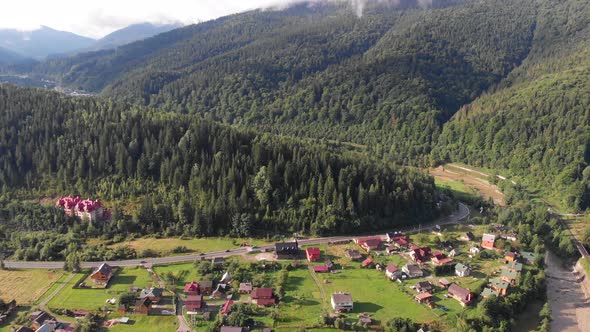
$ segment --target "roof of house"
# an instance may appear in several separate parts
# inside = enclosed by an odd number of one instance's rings
[[[94,271],[91,275],[91,277],[99,273],[105,274],[106,275],[110,275],[112,272],[112,267],[106,263],[103,263],[98,267],[96,271]]]
[[[523,267],[523,264],[515,261],[511,261],[505,266],[509,269],[514,270],[518,272],[522,271]]]
[[[315,273],[316,272],[328,272],[329,270],[329,268],[325,265],[318,265],[320,266],[314,266],[313,268]]]
[[[379,246],[382,242],[382,240],[378,238],[373,238],[365,240],[362,244],[363,246],[371,249],[375,249],[379,247]]]
[[[248,331],[246,328],[238,327],[223,326],[220,328],[220,332],[244,332]]]
[[[494,234],[483,234],[482,239],[482,241],[487,242],[494,242],[496,237]]]
[[[419,289],[429,289],[433,287],[431,283],[427,281],[420,281],[422,282],[418,282],[415,286]]]
[[[427,292],[423,292],[425,293],[420,293],[415,296],[417,300],[425,300],[431,298],[432,298],[432,294],[431,294]]]
[[[47,313],[48,312],[40,311],[38,315],[35,318],[34,316],[33,322],[35,322],[40,325],[46,320],[50,319],[52,317]]]
[[[491,280],[490,278],[490,283],[493,288],[500,289],[508,289],[509,287],[509,283],[499,278],[492,278]]]
[[[277,252],[286,251],[293,251],[298,250],[298,243],[296,242],[282,242],[280,243],[275,243],[275,249]]]
[[[508,251],[506,252],[505,253],[505,257],[509,257],[514,259],[515,258],[517,257],[517,253],[509,251]]]
[[[469,267],[461,263],[459,263],[455,265],[455,270],[458,272],[463,273],[469,270]]]
[[[469,290],[462,287],[454,283],[448,288],[448,293],[459,298],[462,302],[466,302],[470,300],[469,299],[471,293]]]
[[[415,264],[407,264],[404,266],[410,274],[423,273],[423,272],[419,265]]]
[[[184,291],[185,292],[199,292],[200,290],[200,285],[197,283],[193,281],[192,282],[185,284]]]
[[[352,249],[347,249],[345,252],[345,253],[348,257],[353,258],[361,257],[360,251]]]
[[[453,262],[453,259],[448,257],[443,257],[445,258],[437,259],[436,258],[436,263],[439,265],[443,265],[448,264]]]
[[[307,248],[306,250],[306,254],[312,256],[317,256],[321,255],[321,252],[319,248]]]
[[[369,257],[370,258],[367,258],[363,261],[361,265],[364,267],[365,267],[373,263],[373,259]]]
[[[451,284],[447,279],[442,278],[440,279],[439,280],[439,284],[447,286]]]
[[[33,332],[33,330],[31,328],[23,326],[16,330],[16,332]]]
[[[333,302],[338,303],[348,303],[352,302],[352,297],[351,293],[334,293],[331,295]]]
[[[273,289],[271,288],[256,288],[256,289],[252,291],[251,295],[252,299],[264,298],[268,298],[272,297],[273,293]]]
[[[494,296],[498,296],[499,294],[498,292],[490,288],[485,287],[481,294],[483,297]]]
[[[235,303],[231,300],[229,300],[225,302],[221,310],[222,315],[223,314],[227,314],[230,313],[231,309],[231,306]]]
[[[161,297],[163,293],[163,289],[161,288],[160,288],[153,287],[148,289],[146,288],[142,290],[139,297],[141,298],[150,297]]]
[[[38,328],[35,332],[53,332],[54,328],[54,327],[49,324],[44,324]]]
[[[522,253],[521,251],[521,255],[525,260],[534,261],[536,258],[536,254],[532,252],[528,252],[524,251]]]
[[[391,263],[387,265],[386,270],[386,271],[390,273],[394,273],[400,270],[393,264]]]
[[[504,277],[505,277],[511,280],[515,280],[517,277],[517,272],[513,270],[510,270],[505,267],[502,268],[501,276]]]
[[[469,231],[465,233],[465,237],[471,240],[475,238],[474,234],[470,231]]]
[[[203,300],[203,296],[201,295],[189,295],[188,297],[187,295],[185,302],[202,302]]]
[[[252,283],[246,282],[248,283],[240,283],[239,288],[240,291],[252,291]]]
[[[147,298],[142,298],[144,299],[138,299],[135,304],[136,307],[143,306],[148,306],[152,304],[152,301]]]

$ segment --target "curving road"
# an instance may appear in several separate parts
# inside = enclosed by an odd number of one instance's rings
[[[113,261],[107,261],[108,265],[121,267],[130,266],[136,266],[146,264],[160,265],[173,263],[190,262],[199,259],[210,259],[216,257],[226,257],[236,255],[247,254],[247,248],[236,248],[234,249],[228,249],[224,251],[217,251],[200,254],[194,254],[164,257],[127,260]],[[6,268],[27,269],[61,269],[64,265],[64,261],[42,262],[20,261],[4,261]],[[459,203],[459,209],[449,216],[438,220],[430,226],[421,228],[421,230],[428,230],[433,229],[438,225],[444,225],[455,224],[469,216],[470,212],[469,208],[463,203]],[[340,236],[305,239],[298,240],[300,245],[313,245],[346,240],[350,240],[358,236],[347,235],[345,236]],[[81,262],[81,268],[90,268],[98,266],[104,262]],[[274,244],[259,246],[259,249],[263,251],[267,249],[274,249]],[[414,227],[403,230],[410,234],[420,231]],[[380,236],[385,237],[385,234],[363,235],[366,236]]]

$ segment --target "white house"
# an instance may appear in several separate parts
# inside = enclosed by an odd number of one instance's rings
[[[460,263],[458,263],[457,265],[456,263],[455,269],[456,275],[460,277],[464,277],[469,276],[471,271],[469,267]]]
[[[341,311],[339,312],[345,311],[349,312],[353,310],[353,304],[352,295],[349,293],[338,292],[340,293],[335,293],[331,295],[331,304],[334,310],[337,311]]]
[[[389,279],[394,280],[398,279],[401,275],[401,271],[393,264],[388,264],[386,268],[386,275]]]

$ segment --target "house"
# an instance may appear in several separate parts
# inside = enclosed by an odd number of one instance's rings
[[[372,251],[377,250],[381,247],[382,241],[380,238],[371,238],[363,240],[358,244],[368,253]]]
[[[425,261],[429,258],[430,258],[431,253],[431,249],[428,247],[420,247],[411,250],[410,253],[411,258],[416,262],[421,263]]]
[[[460,250],[459,248],[456,248],[452,249],[449,253],[449,257],[454,257],[460,254]]]
[[[127,306],[124,304],[119,304],[118,307],[117,311],[120,313],[126,313],[127,311]]]
[[[225,258],[223,257],[213,257],[211,261],[213,265],[221,265],[225,263]]]
[[[239,293],[242,294],[249,294],[252,292],[253,286],[252,288],[252,283],[248,282],[246,283],[240,283],[239,288]]]
[[[517,235],[514,233],[505,233],[500,235],[500,238],[510,241],[517,241]]]
[[[217,283],[217,288],[212,292],[210,297],[211,299],[216,298],[220,298],[224,296],[225,296],[228,287],[227,284],[223,283],[219,283],[218,285]]]
[[[409,243],[409,238],[405,237],[404,238],[400,238],[396,239],[392,242],[394,246],[401,249],[405,249],[408,247]]]
[[[55,326],[50,324],[44,324],[38,328],[35,332],[54,332],[55,330]]]
[[[472,293],[467,289],[463,288],[460,286],[456,284],[451,284],[448,289],[448,295],[449,295],[461,303],[462,307],[468,305],[472,302],[473,298]]]
[[[251,296],[252,302],[256,304],[262,306],[266,306],[273,305],[277,302],[276,301],[273,295],[273,291],[272,288],[256,288],[258,289],[254,289],[251,293]]]
[[[496,291],[490,288],[485,287],[481,294],[481,295],[484,299],[493,296],[499,296],[499,293]]]
[[[509,285],[509,283],[505,281],[500,278],[491,278],[489,282],[490,288],[495,291],[499,294],[502,295],[506,295],[508,291]]]
[[[345,250],[345,256],[349,258],[354,261],[358,261],[362,259],[362,256],[358,250],[354,250],[349,249]]]
[[[330,260],[332,259],[326,258],[325,260],[325,264],[328,268],[329,270],[333,270],[335,268],[334,263]]]
[[[480,252],[480,248],[476,246],[472,247],[469,250],[470,253],[473,254],[478,254]]]
[[[394,254],[397,250],[398,249],[391,246],[387,246],[385,249],[386,253],[389,255],[390,255]]]
[[[439,279],[439,284],[438,282],[439,286],[440,286],[444,288],[448,288],[449,287],[451,283],[446,279],[442,278],[443,279]]]
[[[492,234],[483,234],[481,247],[485,248],[486,249],[494,249],[494,245],[496,237]]]
[[[518,256],[517,253],[508,251],[506,251],[505,254],[504,258],[506,262],[506,263],[511,262],[515,262]]]
[[[142,299],[138,299],[135,304],[135,314],[145,315],[149,315],[150,310],[152,306],[152,302],[149,299],[146,298]]]
[[[28,327],[24,327],[24,326],[16,330],[16,332],[34,332],[34,330]]]
[[[90,276],[90,277],[96,284],[100,284],[104,285],[108,284],[108,283],[111,278],[113,274],[113,270],[111,266],[105,263],[104,263],[98,267]]]
[[[419,303],[425,303],[430,302],[430,301],[432,298],[432,294],[431,294],[427,292],[423,293],[420,293],[415,296],[415,300]]]
[[[225,302],[220,312],[224,315],[228,315],[231,311],[231,308],[235,301],[229,300]]]
[[[361,264],[362,267],[365,268],[369,268],[373,266],[374,266],[374,262],[372,258],[368,257],[370,258],[365,259]]]
[[[393,264],[388,264],[386,268],[386,269],[385,273],[388,278],[392,280],[395,280],[401,277],[401,273],[403,273]]]
[[[449,264],[453,262],[453,259],[449,258],[444,254],[438,251],[432,255],[432,260],[433,264],[438,265],[442,265]]]
[[[213,291],[213,282],[210,280],[201,280],[198,284],[200,293],[203,294],[211,294]]]
[[[390,232],[386,233],[386,241],[389,243],[391,243],[399,239],[406,239],[407,241],[407,236],[400,232]]]
[[[32,325],[33,328],[36,329],[40,328],[45,322],[52,319],[52,318],[49,314],[44,311],[38,311],[31,313],[29,316],[29,320],[31,321]]]
[[[200,285],[194,281],[186,284],[185,283],[184,291],[184,295],[199,295],[200,293]]]
[[[535,254],[531,252],[527,252],[523,251],[521,254],[521,258],[524,263],[528,265],[533,265],[536,259],[536,254]]]
[[[307,260],[310,262],[314,262],[319,260],[321,256],[321,253],[319,248],[308,248],[304,251],[306,252]]]
[[[193,312],[197,312],[202,311],[205,305],[202,295],[188,295],[184,301],[184,305],[187,309],[187,311]]]
[[[419,282],[414,286],[416,291],[420,293],[429,292],[431,292],[434,288],[432,284],[430,282],[426,281],[422,281],[420,282]]]
[[[328,273],[330,271],[328,267],[324,265],[320,265],[318,266],[314,266],[313,268],[314,272],[319,273]]]
[[[475,241],[475,235],[470,231],[468,231],[461,235],[460,240],[465,241]]]
[[[74,216],[82,220],[86,220],[89,222],[101,221],[110,217],[110,212],[104,210],[101,201],[97,200],[91,200],[89,199],[83,200],[79,197],[66,196],[59,199],[56,203],[56,207],[63,209],[64,213],[70,216]]]
[[[471,269],[467,266],[461,263],[457,263],[455,267],[455,274],[460,277],[465,277],[470,275],[471,271]]]
[[[220,328],[220,332],[249,332],[249,329],[247,328],[237,327],[223,326]]]
[[[275,251],[278,259],[291,259],[299,256],[300,252],[299,248],[298,243],[297,241],[293,242],[288,242],[276,243],[275,246]]]
[[[423,277],[424,273],[420,266],[416,264],[407,264],[403,267],[402,268],[402,272],[403,272],[410,278],[414,278]]]
[[[163,289],[161,288],[152,287],[152,288],[147,289],[147,288],[142,290],[139,296],[139,298],[147,298],[153,302],[151,303],[155,303],[159,302],[162,297],[163,293]]]
[[[501,275],[500,278],[505,281],[511,284],[511,285],[515,285],[517,280],[518,274],[516,271],[507,269],[506,267],[503,267],[501,271]]]
[[[522,264],[518,262],[514,261],[512,262],[507,262],[509,263],[505,266],[508,270],[512,270],[518,273],[520,273],[521,272],[523,268],[523,264]]]
[[[332,308],[336,311],[342,312],[345,311],[349,312],[353,310],[353,304],[352,295],[349,293],[338,292],[340,293],[333,293],[331,296],[331,302]]]

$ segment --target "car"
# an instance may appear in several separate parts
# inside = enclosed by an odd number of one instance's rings
[[[225,252],[231,252],[231,250],[230,249],[226,249]]]

